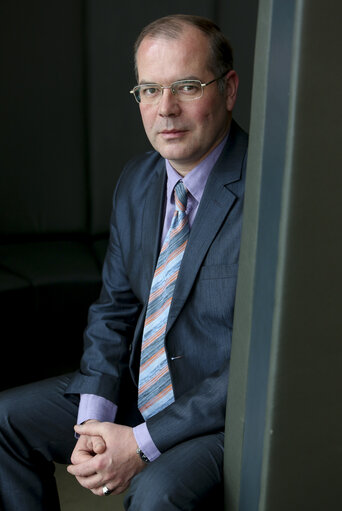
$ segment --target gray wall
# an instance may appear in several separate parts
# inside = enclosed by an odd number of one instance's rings
[[[261,0],[258,21],[245,208],[236,305],[226,427],[225,472],[227,507],[230,511],[342,510],[341,462],[342,326],[341,316],[342,250],[342,165],[340,112],[342,107],[342,68],[340,56],[342,41],[340,26],[342,7],[338,0],[330,0],[323,5],[317,0]]]

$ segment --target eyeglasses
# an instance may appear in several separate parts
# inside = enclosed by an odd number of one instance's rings
[[[135,86],[130,92],[135,98],[138,103],[149,104],[158,103],[162,97],[164,89],[168,89],[181,101],[190,101],[200,99],[203,95],[203,88],[224,77],[227,73],[226,71],[223,75],[206,83],[202,83],[200,80],[190,80],[190,79],[175,81],[170,86],[165,86],[155,83],[148,83]]]

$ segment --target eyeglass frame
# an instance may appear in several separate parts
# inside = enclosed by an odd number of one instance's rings
[[[147,104],[157,104],[160,100],[163,94],[164,89],[169,89],[173,95],[177,97],[178,94],[174,88],[175,84],[190,82],[194,82],[198,83],[201,87],[201,95],[195,98],[183,99],[179,100],[184,102],[191,101],[199,99],[203,96],[204,91],[204,87],[205,87],[226,76],[229,71],[227,70],[220,76],[208,82],[203,83],[199,80],[195,79],[188,79],[178,80],[172,83],[168,86],[164,86],[158,83],[145,83],[136,85],[131,91],[130,89],[130,94],[133,94],[135,99],[138,104],[142,104],[141,100],[139,101],[136,95],[136,91],[143,86],[158,86],[161,90],[161,94],[157,97],[155,101],[144,103]]]

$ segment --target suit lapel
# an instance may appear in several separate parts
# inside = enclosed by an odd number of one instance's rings
[[[185,303],[204,258],[212,242],[233,205],[236,199],[234,192],[229,189],[229,185],[241,179],[242,163],[246,148],[246,143],[241,144],[237,143],[236,136],[237,127],[233,123],[228,141],[221,156],[210,174],[191,232],[187,247],[183,257],[181,268],[178,276],[168,319],[167,331],[169,331]]]

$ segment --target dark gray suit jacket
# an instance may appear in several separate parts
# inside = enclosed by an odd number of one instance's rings
[[[175,397],[174,403],[146,422],[152,438],[161,452],[184,440],[224,429],[225,411],[238,261],[240,244],[247,147],[247,136],[233,120],[228,141],[210,175],[193,225],[176,284],[168,321],[165,344]],[[116,403],[126,399],[136,400],[136,392],[128,395],[129,384],[137,389],[142,330],[151,283],[160,248],[160,240],[163,223],[166,182],[165,160],[157,153],[152,151],[130,162],[123,171],[115,190],[111,223],[110,241],[103,269],[103,286],[99,300],[90,308],[88,325],[85,335],[85,349],[80,369],[69,386],[67,393],[89,393],[102,396]]]

